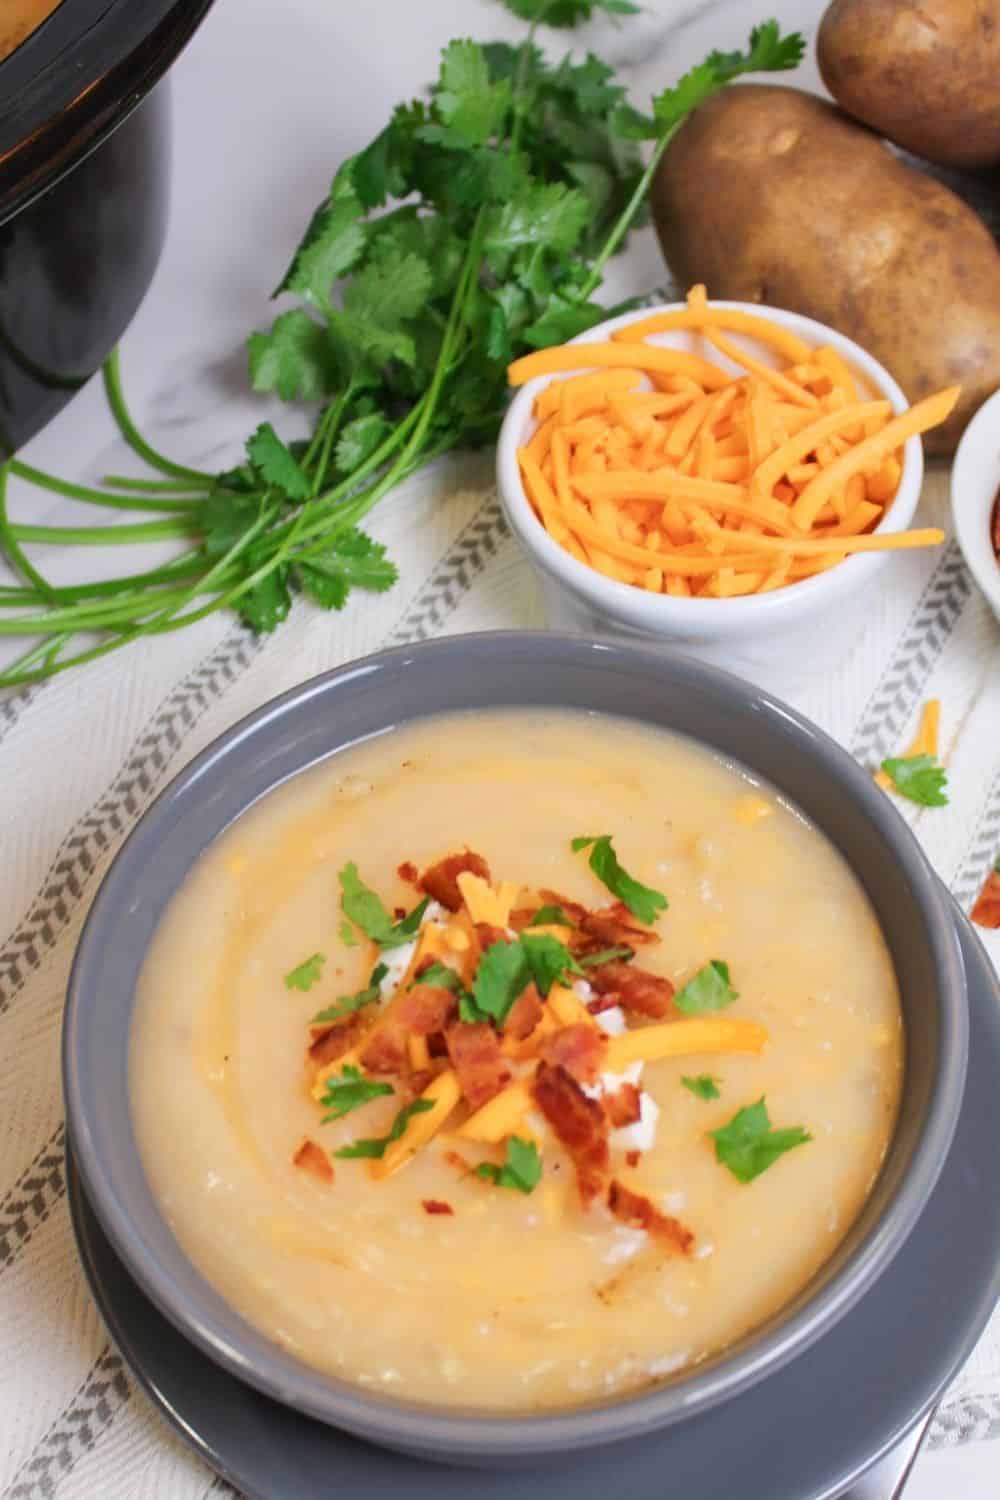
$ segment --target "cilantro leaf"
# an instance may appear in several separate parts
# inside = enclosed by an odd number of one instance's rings
[[[580,963],[586,968],[595,967],[616,960],[628,961],[634,957],[635,949],[624,945],[607,948],[591,954],[585,955],[580,959]]]
[[[355,418],[344,427],[337,442],[335,450],[337,468],[344,472],[350,472],[359,467],[376,451],[392,430],[391,424],[380,412],[373,412]]]
[[[491,1020],[501,1028],[514,1002],[532,977],[522,942],[498,941],[490,946],[482,956],[475,976],[472,1002],[460,1005],[461,1020]]]
[[[558,925],[572,928],[572,922],[560,905],[544,905],[536,911],[528,924],[528,928],[541,925]]]
[[[321,978],[325,955],[317,952],[312,955],[290,971],[284,977],[285,986],[290,990],[309,991]]]
[[[550,934],[535,934],[525,931],[520,937],[519,942],[532,978],[540,994],[545,998],[554,983],[564,983],[570,974],[582,974],[583,970],[565,945]]]
[[[402,920],[395,922],[377,894],[359,876],[356,863],[350,862],[338,873],[341,890],[341,908],[345,915],[371,939],[384,949],[400,946],[412,940],[418,930],[429,903],[429,898],[425,898]]]
[[[421,312],[431,290],[433,279],[430,265],[419,255],[390,243],[376,253],[354,277],[344,292],[344,310],[371,330],[373,335],[398,329],[402,323]]]
[[[346,918],[341,921],[338,932],[341,941],[348,947],[353,947],[358,945],[358,940],[350,923],[349,923]]]
[[[424,985],[447,989],[460,997],[469,998],[468,992],[463,985],[458,974],[440,961],[436,961],[414,978],[413,984]]]
[[[303,310],[297,309],[283,314],[276,319],[269,333],[253,333],[248,341],[250,374],[253,390],[263,393],[274,391],[284,400],[317,400],[333,388],[336,378],[336,367],[326,330]]]
[[[274,293],[294,292],[321,308],[327,304],[333,283],[353,268],[360,260],[366,248],[367,234],[361,218],[364,206],[353,191],[345,192],[335,183],[330,196],[319,205],[285,275]]]
[[[341,997],[332,1004],[313,1016],[310,1024],[318,1024],[336,1021],[381,999],[381,984],[388,973],[388,967],[380,962],[373,969],[367,986],[354,994]]]
[[[543,248],[562,253],[571,251],[581,236],[589,216],[589,205],[585,193],[560,183],[532,183],[507,201],[494,205],[487,217],[484,245],[487,257],[494,267],[504,263],[505,254],[522,247]]]
[[[439,79],[433,93],[435,114],[449,132],[446,139],[460,145],[483,145],[501,130],[511,103],[511,87],[506,80],[492,81],[486,56],[481,46],[470,40],[456,40],[448,44],[443,51]],[[427,140],[428,127],[424,127],[420,134]]]
[[[923,754],[908,757],[890,758],[883,760],[881,768],[888,776],[899,794],[920,805],[932,807],[947,805],[949,800],[945,793],[947,774],[932,755]]]
[[[271,423],[267,422],[261,424],[245,446],[249,460],[266,484],[279,489],[290,499],[301,500],[307,499],[311,493],[310,480],[288,448],[279,437]]]
[[[401,1138],[405,1131],[409,1120],[415,1115],[427,1112],[434,1108],[433,1100],[417,1098],[399,1111],[387,1135],[380,1138],[363,1138],[337,1150],[334,1154],[337,1158],[348,1159],[366,1158],[371,1159],[379,1159],[383,1157],[388,1146]]]
[[[550,300],[542,314],[522,331],[524,339],[530,346],[539,348],[565,342],[605,319],[608,315],[607,309],[595,303],[572,301],[556,293]]]
[[[503,0],[504,5],[515,15],[530,22],[541,22],[549,26],[559,28],[571,28],[591,18],[595,10],[611,16],[625,16],[639,13],[641,7],[630,0]]]
[[[287,567],[277,566],[239,597],[237,605],[240,616],[249,627],[259,634],[268,633],[287,617],[291,607],[291,594],[288,587],[288,571]]]
[[[806,49],[803,37],[798,32],[782,37],[777,21],[770,20],[752,30],[748,49],[745,53],[713,51],[707,58],[684,75],[674,87],[663,90],[653,101],[654,117],[661,134],[677,127],[689,113],[716,91],[738,76],[755,71],[782,71],[796,67]]]
[[[738,999],[738,993],[731,987],[729,965],[723,961],[713,959],[693,976],[674,996],[674,1004],[688,1015],[692,1015],[721,1010]]]
[[[622,868],[613,849],[610,835],[576,837],[571,842],[571,847],[575,853],[590,846],[589,866],[597,877],[641,921],[648,925],[653,923],[657,917],[668,905],[666,897],[661,893],[638,882]]]
[[[401,134],[398,120],[394,118],[366,148],[345,163],[341,170],[348,175],[364,209],[381,207],[389,196],[404,197],[407,191],[406,175],[401,166],[398,149]]]
[[[720,1092],[717,1085],[722,1080],[717,1077],[707,1074],[693,1076],[683,1075],[680,1083],[699,1099],[703,1101],[710,1101],[720,1097]]]
[[[536,1145],[513,1135],[508,1138],[506,1145],[506,1159],[503,1167],[486,1161],[477,1166],[475,1175],[500,1187],[513,1189],[526,1195],[531,1193],[538,1184],[542,1175],[542,1164]]]
[[[327,1111],[321,1121],[322,1125],[341,1118],[375,1098],[393,1094],[392,1085],[365,1077],[359,1068],[347,1065],[339,1075],[330,1075],[324,1082],[325,1093],[319,1102],[321,1108]]]
[[[303,589],[323,608],[342,609],[352,586],[375,592],[384,592],[396,582],[398,575],[397,567],[385,555],[385,548],[360,531],[352,528],[337,535],[323,554],[311,556],[310,560],[297,565],[297,575]]]
[[[783,1154],[812,1140],[812,1136],[800,1126],[777,1130],[772,1129],[764,1097],[754,1104],[738,1111],[726,1125],[709,1133],[715,1143],[716,1158],[742,1183],[748,1183],[770,1167]]]

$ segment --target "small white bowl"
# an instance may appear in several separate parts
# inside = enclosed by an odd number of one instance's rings
[[[994,552],[990,536],[990,526],[993,509],[1000,487],[1000,390],[983,404],[963,434],[954,458],[951,477],[951,501],[956,537],[970,571],[1000,621],[1000,565]]]
[[[548,622],[555,627],[676,646],[770,684],[786,685],[797,664],[807,664],[811,673],[823,665],[824,644],[841,653],[844,645],[844,612],[851,602],[861,608],[875,573],[890,560],[887,552],[856,555],[827,572],[766,594],[728,599],[682,598],[654,594],[606,577],[574,558],[550,536],[535,514],[521,481],[516,451],[535,433],[534,401],[541,390],[559,375],[538,377],[519,390],[510,405],[499,435],[497,459],[498,490],[509,523],[541,578]],[[895,413],[909,406],[901,389],[886,370],[856,343],[816,321],[781,309],[736,302],[713,302],[713,306],[742,310],[789,328],[813,348],[831,344],[846,360],[871,399],[888,398]],[[923,452],[919,437],[906,442],[898,490],[878,532],[906,530],[914,515],[923,481]],[[652,343],[702,353],[730,372],[739,370],[694,332],[673,330],[652,337]],[[629,313],[594,326],[572,342],[602,342],[616,329],[685,304],[667,304]],[[770,363],[774,356],[757,339],[726,331],[731,340]]]

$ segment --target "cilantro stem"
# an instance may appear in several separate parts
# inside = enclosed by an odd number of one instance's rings
[[[108,401],[120,431],[130,447],[152,467],[169,476],[187,480],[210,487],[214,485],[215,476],[205,472],[172,462],[151,446],[141,435],[135,425],[128,410],[121,387],[119,353],[116,346],[103,365],[103,375]]]
[[[124,545],[136,542],[156,541],[191,535],[198,527],[195,521],[166,520],[162,521],[103,527],[76,528],[70,527],[55,527],[21,524],[10,527],[10,534],[20,541],[54,544],[91,545]]]
[[[55,599],[51,585],[35,568],[23,551],[8,518],[6,499],[9,464],[0,465],[0,539],[11,561],[29,583],[33,585],[51,604]]]
[[[119,510],[139,510],[157,512],[188,512],[194,504],[198,503],[197,499],[166,498],[159,500],[137,496],[119,496],[69,482],[39,470],[16,459],[11,459],[8,466],[11,474],[40,488],[81,502]]]
[[[656,141],[650,160],[631,197],[596,258],[587,279],[574,299],[585,304],[601,283],[605,264],[617,251],[629,229],[632,222],[644,202],[652,179],[666,149],[682,122],[678,122],[665,131]]]
[[[196,486],[193,481],[171,480],[150,480],[114,474],[102,476],[101,483],[109,488],[153,494],[174,494],[187,496],[193,500],[200,499],[213,488],[214,484],[204,483]]]

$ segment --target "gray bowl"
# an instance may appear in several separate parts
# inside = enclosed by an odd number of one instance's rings
[[[238,724],[192,762],[157,799],[122,848],[97,895],[80,942],[70,981],[63,1040],[64,1081],[68,1123],[87,1194],[119,1256],[147,1295],[190,1340],[225,1368],[277,1400],[372,1441],[438,1460],[487,1466],[526,1463],[624,1439],[681,1422],[761,1381],[823,1336],[888,1268],[920,1216],[947,1154],[962,1100],[968,1036],[965,978],[957,937],[946,900],[916,842],[888,799],[842,749],[789,708],[739,680],[664,651],[520,631],[461,637],[394,650],[321,676],[282,696]],[[587,708],[678,730],[759,773],[799,806],[841,851],[865,886],[885,933],[899,980],[906,1023],[906,1072],[899,1123],[878,1181],[857,1224],[811,1284],[776,1317],[715,1359],[651,1392],[551,1415],[498,1417],[389,1399],[307,1368],[247,1324],[209,1285],[180,1248],[150,1192],[135,1143],[126,1088],[129,1033],[137,977],[160,917],[193,864],[222,830],[279,783],[357,741],[433,713],[514,706]]]

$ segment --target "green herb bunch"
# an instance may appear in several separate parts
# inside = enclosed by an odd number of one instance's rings
[[[804,47],[797,33],[783,38],[773,20],[754,29],[746,53],[714,53],[655,99],[649,116],[632,109],[611,68],[593,55],[550,63],[535,44],[538,25],[571,26],[598,10],[623,17],[638,8],[624,0],[503,0],[530,28],[521,46],[457,40],[445,47],[430,98],[400,105],[376,140],[341,165],[274,295],[293,302],[248,343],[253,388],[312,406],[317,415],[310,440],[285,443],[268,422],[256,429],[237,468],[215,475],[172,462],[145,442],[126,409],[116,356],[104,368],[111,410],[125,440],[162,478],[108,477],[100,489],[69,484],[11,459],[0,471],[0,544],[24,585],[0,588],[0,634],[36,637],[35,644],[0,676],[0,688],[43,679],[141,638],[175,630],[229,606],[255,631],[271,631],[287,614],[296,590],[323,608],[342,610],[353,588],[384,591],[396,580],[396,567],[359,525],[383,496],[443,453],[493,443],[506,406],[506,365],[529,349],[562,342],[610,314],[593,299],[607,262],[643,216],[648,185],[664,148],[692,108],[739,74],[794,68]],[[172,538],[187,546],[165,566],[100,582],[53,588],[25,554],[23,543],[127,544]],[[14,525],[7,516],[4,487],[9,473],[85,503],[159,514],[156,520],[99,528]],[[640,143],[653,142],[644,166]]]

